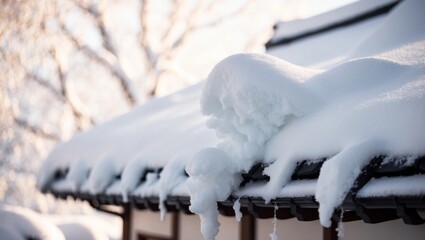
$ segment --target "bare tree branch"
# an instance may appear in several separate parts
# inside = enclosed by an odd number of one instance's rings
[[[227,20],[231,19],[240,15],[250,8],[253,1],[248,1],[247,3],[241,4],[241,6],[235,10],[223,16],[217,17],[217,18],[205,23],[200,24],[196,26],[195,27],[196,30],[205,28],[214,27],[226,21]],[[217,2],[215,3],[220,3],[218,2]]]
[[[62,94],[49,82],[41,78],[35,74],[28,72],[26,69],[24,70],[27,78],[34,81],[35,82],[46,89],[50,92],[60,101],[64,103],[66,102],[66,100]]]
[[[145,54],[148,64],[146,68],[156,72],[152,76],[152,85],[148,93],[147,93],[149,97],[155,96],[157,93],[159,81],[163,73],[167,72],[170,69],[163,69],[164,66],[158,66],[159,62],[167,61],[173,58],[173,57],[192,35],[197,31],[202,29],[214,27],[226,21],[243,13],[251,6],[249,2],[241,5],[239,8],[226,15],[216,18],[208,22],[199,24],[197,21],[197,17],[202,9],[199,1],[193,8],[189,19],[186,19],[185,29],[181,33],[173,42],[168,43],[171,36],[172,30],[177,26],[179,13],[182,8],[182,2],[178,0],[173,0],[173,10],[170,16],[170,20],[162,38],[164,47],[154,60],[150,59],[149,44],[146,40],[147,36],[148,28],[146,21],[147,16],[146,5],[149,0],[141,0],[141,8],[140,19],[142,32],[141,33],[141,45],[145,52]],[[218,1],[211,1],[205,9],[214,9]]]
[[[17,117],[12,113],[12,115],[15,123],[22,128],[31,133],[39,137],[45,138],[50,140],[59,141],[61,138],[57,135],[49,132],[45,130],[38,126],[32,125],[25,120]]]
[[[183,7],[181,1],[175,0],[173,0],[172,3],[173,7],[171,7],[173,10],[170,15],[169,19],[169,23],[170,23],[164,33],[162,38],[165,44],[169,37],[170,39],[171,33],[179,19],[178,20],[179,13]]]
[[[62,30],[66,37],[70,39],[72,43],[76,46],[76,48],[85,54],[89,58],[93,60],[107,69],[110,73],[114,77],[119,80],[120,86],[122,91],[126,98],[127,102],[129,106],[133,106],[137,103],[137,99],[130,86],[131,81],[119,65],[113,65],[94,51],[87,46],[81,43],[65,26],[62,21],[60,24]]]
[[[116,49],[108,32],[105,25],[103,20],[103,16],[102,12],[99,11],[93,7],[88,7],[84,5],[81,2],[74,0],[74,4],[80,8],[83,11],[92,17],[95,21],[95,23],[102,37],[102,44],[104,48],[116,57],[118,57]]]
[[[140,41],[140,45],[144,54],[145,60],[145,68],[146,72],[148,72],[155,68],[157,63],[157,59],[149,46],[148,39],[148,32],[149,30],[147,22],[148,12],[147,8],[148,0],[141,0],[140,5],[140,24],[141,30],[139,36]]]
[[[61,93],[64,99],[66,100],[65,103],[70,107],[75,119],[76,119],[77,126],[77,130],[81,130],[85,129],[88,125],[94,125],[95,123],[94,119],[89,116],[88,117],[79,109],[77,107],[73,102],[68,90],[66,86],[66,79],[65,74],[63,71],[57,58],[56,51],[51,49],[50,53],[55,60],[56,66],[56,72],[58,76],[61,88]]]

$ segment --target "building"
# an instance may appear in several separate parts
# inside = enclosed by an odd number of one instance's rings
[[[309,19],[277,24],[274,37],[267,43],[268,53],[291,62],[285,62],[265,55],[237,55],[224,60],[214,69],[206,83],[201,83],[169,96],[151,101],[127,114],[76,136],[68,142],[61,144],[52,152],[40,171],[37,184],[41,191],[48,192],[60,198],[72,197],[88,201],[95,208],[121,216],[124,220],[124,239],[201,239],[199,217],[190,213],[191,200],[221,191],[207,187],[226,187],[227,180],[238,179],[230,196],[217,202],[221,227],[216,239],[265,239],[273,232],[272,219],[276,219],[277,234],[289,239],[314,239],[321,235],[326,239],[337,239],[338,223],[344,222],[344,239],[422,239],[425,234],[425,157],[425,100],[425,29],[420,23],[425,22],[425,4],[420,1],[380,1],[361,1]],[[196,154],[216,145],[221,149],[241,148],[231,156],[246,156],[249,161],[235,160],[236,170],[226,168],[229,161],[217,159],[217,165],[212,159],[205,169],[195,169],[202,160],[190,161],[197,157],[221,156],[209,151],[203,155]],[[208,116],[209,125],[225,135],[225,146],[205,124]],[[188,189],[187,182],[198,177],[201,184]],[[160,209],[168,213],[164,221],[160,222]],[[243,216],[239,224],[232,215],[238,215],[239,209]],[[207,194],[199,196],[193,194],[196,188]],[[111,205],[120,206],[120,211],[111,211]]]

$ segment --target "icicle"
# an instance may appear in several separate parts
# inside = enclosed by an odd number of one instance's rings
[[[165,205],[165,202],[164,197],[160,197],[159,210],[160,208],[160,220],[163,221],[165,220],[166,212],[167,214],[167,209]]]
[[[235,212],[235,215],[237,222],[241,222],[240,221],[242,217],[242,214],[240,210],[240,198],[238,198],[234,203],[233,208]]]
[[[124,204],[125,203],[129,202],[128,201],[128,194],[126,190],[122,190],[121,193]]]
[[[340,220],[339,218],[338,227],[336,229],[338,238],[341,239],[344,237],[344,233],[343,218],[344,211],[345,210],[341,209]]]
[[[276,233],[277,229],[277,212],[278,208],[277,204],[275,204],[274,209],[274,217],[272,222],[273,224],[273,232],[269,235],[271,239],[272,240],[279,240],[279,239]]]

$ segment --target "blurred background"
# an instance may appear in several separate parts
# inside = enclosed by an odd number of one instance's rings
[[[332,0],[321,1],[307,0],[238,0],[233,1],[213,0],[95,0],[0,0],[0,202],[27,207],[43,213],[74,212],[84,212],[89,208],[81,204],[66,204],[66,201],[56,201],[51,196],[38,193],[35,187],[35,175],[40,165],[55,144],[67,140],[73,135],[128,111],[152,98],[163,96],[204,79],[215,64],[229,55],[241,52],[265,52],[264,44],[271,36],[276,21],[287,21],[314,15],[351,2]]]

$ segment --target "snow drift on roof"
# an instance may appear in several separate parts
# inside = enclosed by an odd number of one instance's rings
[[[143,173],[145,167],[161,168],[175,156],[184,153],[191,155],[198,149],[215,144],[216,140],[214,132],[205,127],[205,118],[200,114],[198,101],[203,84],[199,84],[167,97],[153,100],[129,113],[111,121],[95,127],[89,131],[77,135],[67,142],[59,145],[51,153],[39,172],[37,182],[37,186],[44,191],[53,180],[56,174],[61,171],[65,173],[69,172],[66,177],[73,184],[71,191],[79,191],[86,182],[91,193],[101,193],[118,177],[122,177],[125,191],[132,191]]]
[[[398,26],[404,26],[414,19],[425,23],[425,16],[421,13],[425,6],[425,2],[415,1],[405,1],[388,18],[391,23],[382,25],[379,31],[388,33],[384,36],[375,36],[371,44],[380,39],[391,38],[391,53],[386,51],[380,55],[370,56],[349,60],[325,72],[304,69],[278,59],[263,55],[236,55],[224,60],[213,69],[207,80],[201,100],[202,112],[209,116],[208,125],[216,129],[223,141],[218,147],[221,151],[220,170],[225,165],[226,172],[218,172],[212,177],[205,178],[203,174],[193,174],[189,171],[189,181],[198,183],[189,186],[192,206],[200,202],[208,202],[212,197],[211,207],[192,208],[193,211],[201,216],[204,237],[210,240],[216,231],[211,212],[226,191],[220,192],[212,190],[223,186],[222,179],[242,171],[247,171],[247,166],[252,166],[255,160],[262,159],[270,165],[263,172],[270,176],[270,180],[262,191],[261,196],[268,201],[279,196],[282,188],[289,183],[297,161],[329,157],[321,169],[321,173],[318,179],[315,196],[320,205],[319,210],[321,223],[328,228],[331,223],[330,219],[335,209],[341,204],[360,172],[375,155],[425,155],[425,39],[425,29],[416,29],[421,33],[398,35],[398,31],[391,31],[387,28],[394,26],[394,19],[398,20]],[[204,163],[204,159],[210,159],[207,153],[188,163],[187,169],[200,168]],[[371,51],[360,48],[355,53],[367,54]],[[201,189],[212,189],[203,195],[196,194]],[[367,41],[361,45],[368,46]]]

